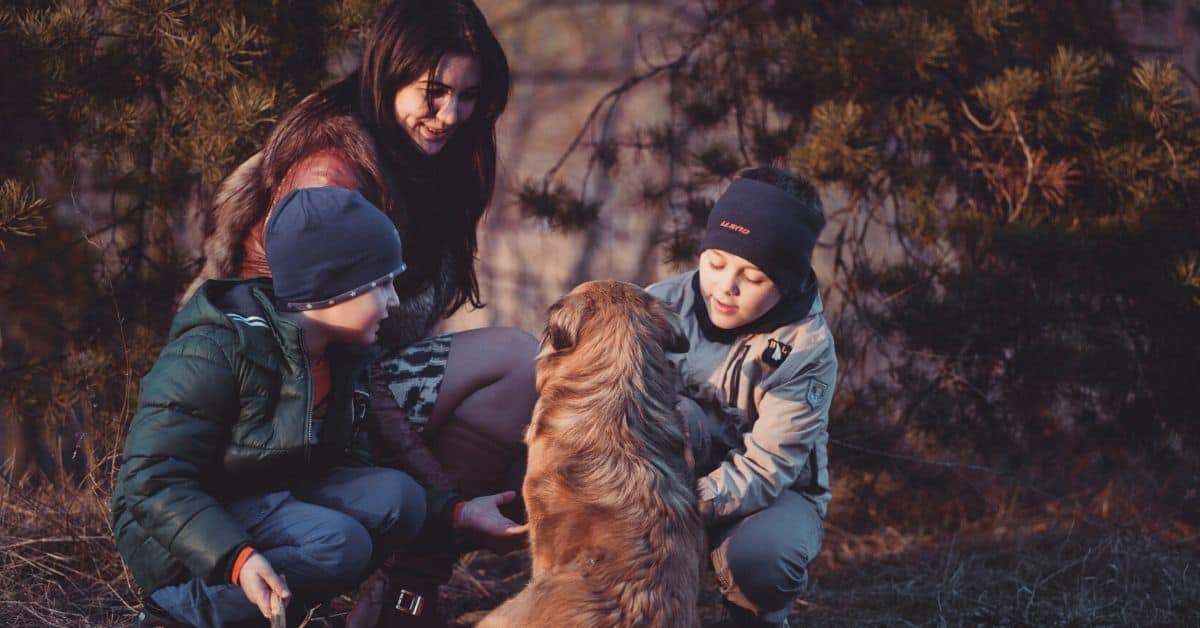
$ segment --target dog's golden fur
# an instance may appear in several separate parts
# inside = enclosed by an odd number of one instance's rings
[[[703,530],[697,509],[691,472],[685,460],[686,428],[675,408],[676,376],[665,352],[686,350],[687,344],[674,313],[639,287],[614,281],[599,281],[582,284],[551,307],[537,365],[538,399],[526,439],[529,449],[529,464],[523,488],[529,518],[533,576],[527,588],[482,620],[481,627],[509,626],[652,627],[699,625],[696,606],[703,546]]]

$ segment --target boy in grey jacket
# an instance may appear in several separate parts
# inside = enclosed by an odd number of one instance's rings
[[[647,290],[668,302],[681,317],[691,346],[676,359],[685,384],[679,406],[687,420],[697,474],[701,512],[708,528],[713,566],[732,617],[739,626],[786,626],[788,611],[807,582],[807,566],[820,549],[830,489],[827,467],[828,415],[836,381],[837,362],[832,335],[824,319],[816,277],[811,268],[811,254],[825,220],[819,197],[811,184],[780,168],[758,167],[741,171],[712,209],[702,241],[699,268],[652,285]]]

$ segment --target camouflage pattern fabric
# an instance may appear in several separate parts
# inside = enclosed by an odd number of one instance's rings
[[[402,408],[417,431],[423,430],[429,422],[445,373],[446,365],[452,341],[451,333],[426,338],[402,349],[391,351],[379,361],[379,371],[385,379],[387,386],[398,405]]]

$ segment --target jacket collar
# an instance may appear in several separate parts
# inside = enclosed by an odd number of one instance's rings
[[[798,322],[822,312],[823,308],[819,295],[819,286],[814,272],[810,269],[808,277],[794,295],[785,295],[783,299],[762,316],[755,320],[733,329],[726,329],[716,326],[711,320],[701,292],[699,281],[699,271],[694,271],[692,276],[685,285],[685,291],[691,294],[692,310],[701,332],[708,341],[724,344],[733,344],[739,337],[749,334],[767,332],[785,325]]]
[[[197,325],[214,324],[233,329],[238,337],[240,350],[246,358],[272,371],[278,371],[284,362],[296,369],[306,363],[303,333],[300,327],[280,316],[274,307],[270,280],[266,278],[248,279],[222,279],[206,281],[178,314],[169,335],[172,339]],[[329,346],[332,364],[347,360],[352,368],[358,368],[370,362],[380,352],[374,347],[359,347],[337,343]]]

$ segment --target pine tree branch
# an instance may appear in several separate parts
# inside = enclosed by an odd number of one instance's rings
[[[970,108],[965,99],[960,99],[960,106],[967,119],[977,128],[981,131],[988,133],[993,131],[998,128],[1002,121],[998,118],[990,123],[986,124],[980,122],[976,116],[971,112]]]
[[[128,340],[125,331],[125,321],[122,311],[120,302],[116,295],[111,278],[105,265],[100,263],[100,278],[108,292],[112,305],[124,367],[122,373],[124,378],[123,387],[124,392],[118,416],[122,418],[119,422],[119,426],[116,442],[124,442],[128,427],[128,421],[124,419],[130,415],[131,399],[131,394],[133,390],[133,368],[130,361]],[[79,208],[78,200],[75,195],[75,191],[78,180],[72,182],[70,190],[71,205],[80,216],[80,229],[83,239],[96,248],[100,248],[88,235],[83,229],[83,215]],[[115,485],[117,470],[115,464],[110,473],[109,481]],[[116,206],[114,201],[112,205],[114,211]]]
[[[635,87],[664,73],[673,74],[687,63],[719,25],[757,3],[752,0],[743,3],[728,11],[708,18],[704,27],[686,45],[683,52],[669,62],[651,66],[648,70],[630,77],[600,97],[589,113],[578,131],[564,152],[545,174],[543,178],[543,192],[548,192],[555,176],[579,146],[583,138],[606,105],[611,109],[628,92]]]
[[[1175,150],[1170,141],[1166,138],[1164,133],[1160,129],[1156,135],[1167,151],[1172,163],[1172,172],[1176,181],[1179,185],[1185,201],[1189,207],[1194,207],[1189,187],[1180,170],[1178,157]]]
[[[652,78],[666,71],[671,71],[679,67],[686,59],[690,52],[669,63],[654,67],[646,72],[628,78],[619,85],[603,95],[589,113],[585,120],[565,151],[543,177],[543,191],[548,191],[555,176],[569,158],[580,145],[584,136],[589,130],[601,111],[608,104],[610,113],[622,95],[644,81]]]
[[[1010,210],[1008,217],[1008,223],[1015,222],[1022,212],[1031,190],[1035,167],[1035,161],[1032,153],[1025,139],[1015,113],[1011,109],[1006,113],[1013,126],[1015,134],[1025,157],[1026,165],[1026,174],[1023,187],[1015,205]]]

